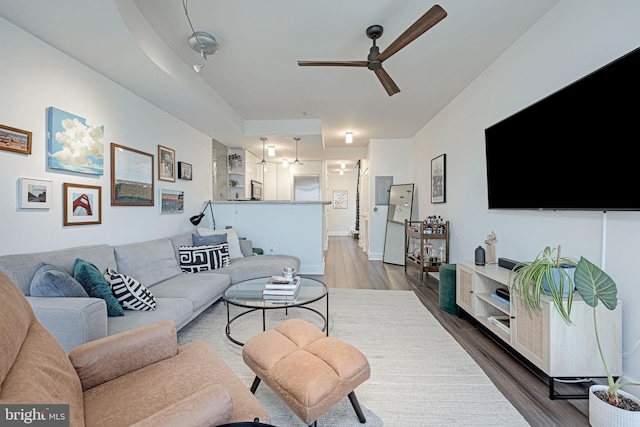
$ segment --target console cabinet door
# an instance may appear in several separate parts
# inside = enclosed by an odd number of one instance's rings
[[[473,307],[473,272],[467,270],[463,267],[459,265],[457,269],[456,288],[456,304],[461,308],[471,315],[475,315]]]
[[[519,299],[514,297],[511,302],[512,310],[512,323],[513,345],[515,349],[535,365],[547,373],[549,361],[548,335],[549,304],[545,302],[541,302],[541,310],[530,312],[520,303]]]

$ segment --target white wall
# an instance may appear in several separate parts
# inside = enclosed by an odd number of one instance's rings
[[[0,91],[3,100],[0,104],[0,124],[34,132],[32,155],[27,155],[0,150],[0,254],[31,252],[98,243],[119,244],[172,235],[193,228],[187,219],[199,211],[203,200],[209,199],[211,194],[211,139],[39,40],[0,18],[0,68],[2,72]],[[51,106],[103,124],[105,133],[104,160],[104,176],[88,175],[47,169],[46,108]],[[110,207],[110,145],[111,141],[154,155],[155,207]],[[102,188],[102,225],[63,226],[62,187],[65,182],[98,186]],[[17,182],[19,178],[51,180],[53,184],[52,206],[50,210],[18,209],[16,201]],[[157,144],[175,149],[177,161],[184,161],[193,165],[193,181],[166,182],[157,180]],[[158,190],[162,188],[185,191],[185,214],[160,215]]]
[[[372,260],[383,260],[387,212],[387,205],[375,206],[375,176],[393,176],[393,185],[414,183],[410,158],[412,143],[411,139],[376,139],[369,142],[369,201],[370,205],[369,220],[369,250],[368,257]]]
[[[414,177],[419,195],[420,218],[435,213],[451,221],[451,258],[453,262],[472,259],[474,248],[483,243],[487,234],[494,230],[498,237],[497,256],[523,261],[531,260],[546,246],[562,245],[563,255],[575,257],[584,256],[597,264],[606,262],[606,270],[618,283],[618,296],[623,302],[623,365],[625,378],[640,381],[640,346],[635,346],[640,339],[640,295],[635,264],[640,257],[640,212],[608,212],[605,218],[602,212],[495,211],[487,209],[486,173],[484,155],[484,129],[632,50],[640,45],[640,2],[624,0],[563,0],[515,43],[462,93],[414,137],[412,151]],[[430,158],[447,153],[447,203],[430,205],[430,189],[420,183],[428,183]],[[640,387],[630,387],[628,391],[640,397]],[[602,231],[606,221],[607,233],[604,242]],[[606,259],[601,259],[602,249],[606,249]],[[619,191],[634,191],[632,182],[630,187]],[[594,150],[594,155],[605,154]]]
[[[328,174],[328,199],[333,202],[333,192],[337,190],[346,190],[348,199],[346,210],[333,208],[333,204],[327,206],[328,216],[328,235],[348,235],[351,230],[355,229],[356,209],[356,197],[358,173],[358,169],[351,169],[345,171],[342,176],[337,172],[332,172]]]

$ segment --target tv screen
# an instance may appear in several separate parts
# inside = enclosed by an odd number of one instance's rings
[[[488,209],[613,210],[640,210],[640,161],[634,152],[640,142],[640,47],[618,59],[494,125],[485,130],[488,201]]]

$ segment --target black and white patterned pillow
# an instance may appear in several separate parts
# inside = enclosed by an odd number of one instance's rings
[[[124,309],[143,311],[153,311],[156,307],[156,303],[155,296],[137,280],[124,274],[118,272],[108,267],[104,274],[105,279],[107,280],[115,297]]]
[[[179,246],[180,265],[181,269],[186,272],[192,273],[196,272],[216,269],[229,266],[230,264],[228,243],[220,243],[222,244],[197,246]]]

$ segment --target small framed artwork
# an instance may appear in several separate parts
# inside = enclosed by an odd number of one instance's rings
[[[101,224],[101,187],[81,184],[63,183],[64,203],[64,226],[80,225]]]
[[[52,181],[39,180],[22,178],[19,181],[19,208],[26,209],[47,209],[51,208],[52,188]]]
[[[104,126],[81,117],[53,107],[49,107],[47,113],[47,132],[48,148],[47,159],[49,168],[73,172],[97,175],[104,175]]]
[[[154,206],[154,170],[153,155],[137,150],[113,143],[111,143],[111,206]]]
[[[336,209],[347,209],[348,205],[348,191],[346,190],[334,190],[333,193],[333,208]]]
[[[431,160],[431,203],[433,204],[446,202],[446,154],[443,154]]]
[[[184,162],[178,162],[178,175],[179,179],[186,180],[192,180],[192,165],[188,163]]]
[[[0,125],[0,149],[3,150],[16,152],[24,154],[31,154],[32,142],[32,132],[11,127],[2,125]]]
[[[158,145],[158,179],[164,181],[169,181],[176,182],[175,168],[176,170],[175,152],[174,150],[160,145]]]
[[[174,190],[161,189],[161,214],[179,214],[184,212],[184,191]]]

